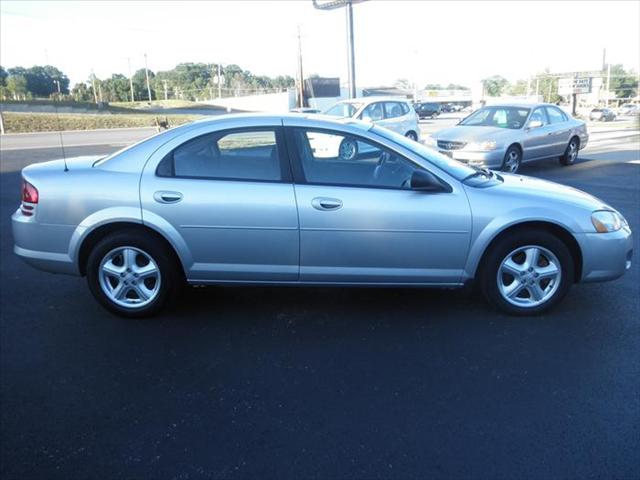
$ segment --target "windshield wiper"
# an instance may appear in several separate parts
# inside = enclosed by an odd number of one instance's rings
[[[494,175],[494,173],[488,169],[475,166],[470,167],[476,170],[473,174],[469,175],[462,180],[463,182],[469,179],[474,178],[480,176],[484,176],[487,178],[492,178]]]

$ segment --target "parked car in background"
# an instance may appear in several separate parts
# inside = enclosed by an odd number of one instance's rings
[[[322,114],[338,118],[348,118],[368,121],[405,136],[412,140],[418,141],[420,133],[418,122],[420,118],[407,100],[391,97],[364,97],[355,99],[340,101],[327,110]]]
[[[611,121],[615,120],[616,116],[615,112],[608,108],[594,108],[589,115],[589,119],[592,121]]]
[[[563,165],[570,165],[574,163],[580,150],[586,146],[588,137],[585,123],[571,117],[555,105],[547,104],[508,104],[482,107],[461,121],[457,126],[439,131],[424,141],[452,158],[472,165],[481,166],[513,173],[517,172],[522,163],[542,159],[558,157]]]
[[[316,108],[308,107],[300,107],[289,110],[292,113],[300,113],[313,114],[320,113],[320,110]]]
[[[416,112],[420,119],[427,118],[435,118],[441,113],[441,109],[440,104],[433,102],[418,102],[413,105]]]
[[[86,276],[89,289],[102,305],[118,315],[137,317],[156,313],[175,296],[180,284],[382,286],[460,287],[475,280],[492,306],[511,314],[535,315],[558,303],[574,283],[616,279],[630,268],[633,242],[628,223],[615,209],[591,195],[552,182],[472,168],[378,125],[350,120],[340,122],[303,115],[236,115],[204,120],[174,128],[103,158],[86,157],[35,164],[22,169],[22,202],[12,217],[14,252],[31,265],[46,271]],[[333,157],[318,156],[310,144],[311,136],[333,136],[358,147],[356,156],[346,150]]]
[[[636,104],[627,103],[622,105],[619,110],[619,114],[621,115],[630,116],[636,116],[639,114],[640,110],[640,105]]]

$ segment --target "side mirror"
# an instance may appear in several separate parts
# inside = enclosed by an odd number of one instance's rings
[[[533,120],[529,122],[527,126],[528,129],[533,129],[538,128],[543,126],[543,125],[542,121],[538,120]]]
[[[410,181],[410,186],[412,190],[430,192],[439,192],[447,190],[438,179],[434,175],[427,171],[423,170],[415,170],[412,174]]]

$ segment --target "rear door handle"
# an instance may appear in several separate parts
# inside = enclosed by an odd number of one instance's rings
[[[183,197],[182,193],[173,191],[156,191],[153,196],[155,201],[161,203],[167,204],[174,203],[181,201]]]
[[[322,197],[318,197],[313,199],[311,203],[314,208],[318,210],[326,211],[337,210],[341,208],[343,204],[341,200],[333,198]]]

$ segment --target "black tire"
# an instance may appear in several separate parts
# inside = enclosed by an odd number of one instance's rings
[[[358,154],[358,142],[352,138],[346,137],[340,142],[339,148],[338,155],[340,159],[346,161],[350,161],[356,158]]]
[[[483,258],[478,277],[481,291],[491,306],[507,314],[524,316],[540,314],[556,305],[566,294],[573,283],[575,274],[573,258],[567,246],[558,237],[544,230],[517,230],[510,234],[506,234],[492,245]],[[557,287],[552,288],[551,281],[545,285],[540,283],[547,280],[531,280],[544,288],[549,287],[549,297],[538,305],[530,306],[515,305],[506,300],[500,290],[499,281],[505,281],[503,277],[498,278],[498,271],[503,261],[513,252],[524,247],[536,247],[547,250],[559,260],[561,276]],[[530,294],[526,284],[527,279],[523,276],[518,280],[523,284],[522,289],[523,298]],[[544,262],[546,253],[541,253],[539,262]],[[520,301],[527,301],[526,297]],[[518,281],[515,277],[512,281]]]
[[[411,139],[409,140],[417,141],[417,135],[414,131],[410,131],[405,134],[405,137]]]
[[[522,150],[516,145],[511,145],[507,150],[501,166],[501,171],[509,173],[517,173],[521,165],[522,159]]]
[[[86,273],[89,289],[101,305],[111,312],[124,317],[135,318],[149,317],[158,313],[167,303],[170,299],[174,298],[183,282],[174,258],[164,245],[155,237],[140,231],[121,231],[115,232],[100,240],[90,253],[87,262]],[[146,255],[152,259],[159,271],[159,287],[149,303],[143,306],[137,306],[133,305],[125,307],[118,304],[108,296],[101,285],[101,277],[100,273],[101,265],[107,255],[122,247],[129,247],[140,252],[140,256]],[[135,279],[131,283],[136,284]]]
[[[568,166],[574,164],[578,156],[580,146],[580,142],[579,138],[574,136],[570,140],[566,148],[564,154],[560,158],[560,164],[564,166]]]

